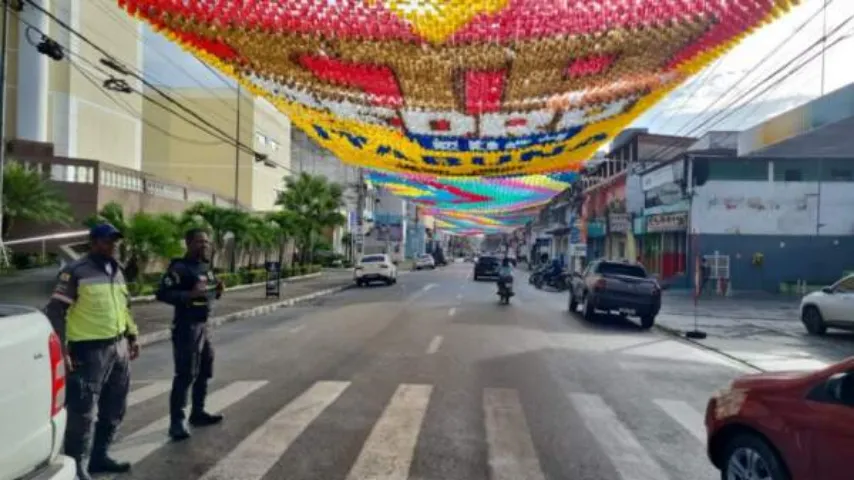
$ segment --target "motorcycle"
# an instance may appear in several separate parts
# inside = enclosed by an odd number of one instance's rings
[[[535,285],[539,283],[540,279],[545,273],[548,269],[548,265],[540,265],[533,270],[528,279],[529,284]]]
[[[498,291],[497,293],[499,297],[500,303],[505,305],[509,304],[510,299],[514,294],[512,287],[513,280],[511,276],[510,278],[500,279],[498,283]]]
[[[544,285],[552,288],[558,291],[564,291],[568,289],[571,281],[571,274],[564,270],[558,274],[547,276],[545,271],[539,276],[534,283],[534,285],[537,289],[541,289]]]

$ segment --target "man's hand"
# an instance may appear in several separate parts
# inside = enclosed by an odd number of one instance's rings
[[[132,361],[138,358],[140,354],[140,346],[136,340],[129,340],[129,356],[131,361]]]
[[[224,284],[222,280],[218,280],[217,282],[216,289],[216,297],[219,298],[221,297],[223,293],[225,288]]]

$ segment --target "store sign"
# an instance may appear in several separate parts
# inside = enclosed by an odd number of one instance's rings
[[[624,213],[613,213],[608,215],[608,227],[609,233],[624,233],[628,231],[631,227],[631,226],[628,214]]]
[[[647,217],[647,224],[646,229],[647,233],[677,231],[683,231],[687,229],[688,221],[688,212],[682,212],[680,213],[675,213],[654,215]]]
[[[571,243],[568,252],[570,257],[586,257],[587,249],[587,245],[585,244]]]

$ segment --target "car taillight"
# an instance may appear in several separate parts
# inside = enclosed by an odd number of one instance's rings
[[[606,288],[607,284],[606,280],[604,279],[600,279],[596,281],[594,285],[594,289],[598,290],[602,290]]]
[[[52,400],[51,411],[51,416],[54,416],[64,408],[66,399],[66,370],[64,356],[62,352],[62,346],[59,338],[55,332],[51,332],[49,339],[49,350],[51,374],[51,396]]]
[[[660,295],[661,293],[661,289],[659,285],[658,284],[654,284],[653,287],[653,295]]]

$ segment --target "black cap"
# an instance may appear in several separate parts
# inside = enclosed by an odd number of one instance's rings
[[[101,239],[111,239],[115,240],[123,238],[121,232],[112,225],[108,223],[103,223],[95,226],[90,229],[89,237],[94,240]]]

